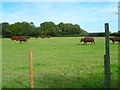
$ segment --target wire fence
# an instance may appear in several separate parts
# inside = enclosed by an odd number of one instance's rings
[[[28,64],[24,64],[24,60],[23,59],[21,63],[13,62],[14,63],[9,62],[11,63],[4,63],[4,60],[2,64],[3,70],[2,74],[3,76],[3,85],[4,87],[4,82],[10,82],[9,84],[11,83],[16,83],[16,85],[14,84],[12,84],[14,85],[9,87],[13,87],[14,89],[14,87],[18,88],[22,86],[23,87],[30,87],[29,82],[30,84],[29,73],[29,60],[28,62],[27,60]],[[42,70],[38,68],[42,68],[40,67],[36,68],[38,67],[35,68],[34,67],[34,72],[35,86],[36,88],[40,88],[44,87],[47,88],[50,82],[51,83],[56,83],[50,80],[49,79],[50,76],[48,75],[46,75],[51,73],[50,71],[52,70],[47,69],[49,70],[44,71],[44,73],[38,70]],[[62,76],[64,76],[64,73],[61,71],[57,71],[55,72]],[[40,65],[38,63],[37,66],[40,66],[47,67],[43,64],[42,66],[42,64]],[[65,84],[66,82],[66,84],[69,83],[64,81],[63,83]],[[42,83],[46,83],[45,84],[45,85],[43,84],[43,86],[41,86]],[[35,67],[36,65],[36,64],[32,65]],[[55,79],[55,76],[51,76]],[[23,57],[25,55],[22,55],[22,59]],[[83,72],[85,71],[81,71],[81,73]],[[68,74],[72,74],[74,73],[70,73]],[[19,86],[16,86],[17,84]],[[16,60],[18,61],[17,58]],[[39,83],[40,81],[41,83]],[[49,68],[49,65],[48,66]],[[5,84],[6,86],[6,83]]]
[[[43,50],[44,51],[38,50],[35,46],[36,50],[33,50],[33,66],[34,80],[34,84],[35,88],[103,88],[104,84],[104,53],[99,52],[95,54],[96,53],[86,53],[85,51],[81,51],[82,53],[78,56],[77,54],[79,50],[78,50],[75,48],[72,49],[76,52],[72,52],[61,50],[61,52],[56,52],[59,54],[57,54],[50,50],[51,51]],[[2,88],[30,88],[30,84],[29,67],[29,61],[28,48],[27,50],[24,48],[28,46],[24,44],[21,44],[23,45],[16,43],[16,46],[14,42],[10,44],[14,45],[12,46],[10,50],[9,47],[3,46],[3,50],[2,71]],[[113,65],[111,77],[112,76],[113,79],[111,81],[113,87],[117,87],[117,76],[115,76],[117,72],[116,69],[117,71],[116,63],[117,65],[117,58],[113,57],[110,57],[114,60],[111,64]],[[112,56],[117,56],[116,53],[112,53]],[[102,56],[100,57],[99,58],[99,53]],[[84,54],[88,54],[84,56],[83,57]],[[91,44],[87,45],[90,46]],[[55,48],[54,52],[56,50]],[[66,54],[66,56],[63,55]],[[21,46],[24,45],[23,47]]]

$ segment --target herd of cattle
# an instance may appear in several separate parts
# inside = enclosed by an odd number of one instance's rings
[[[13,41],[14,40],[21,42],[20,43],[24,42],[28,42],[26,41],[31,37],[24,37],[18,36],[14,36],[9,38]],[[83,38],[79,41],[82,42],[83,42],[87,44],[87,42],[91,42],[91,44],[94,43],[95,45],[95,41],[94,38],[90,37],[85,37],[87,38]],[[119,42],[120,44],[120,37],[111,37],[110,40],[112,40],[113,44],[116,42]],[[50,38],[50,36],[39,36],[42,38]],[[34,38],[38,38],[40,37],[36,37]]]
[[[13,41],[14,40],[21,42],[19,43],[26,42],[27,42],[28,39],[30,39],[30,37],[24,37],[18,36],[14,36],[9,38]],[[39,36],[42,38],[50,38],[50,36]],[[40,37],[36,37],[34,38],[38,38]]]

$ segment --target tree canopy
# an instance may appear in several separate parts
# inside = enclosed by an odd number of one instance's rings
[[[0,27],[2,28],[2,36],[4,37],[19,36],[40,36],[44,35],[57,36],[77,36],[84,35],[84,34],[88,32],[83,29],[77,24],[67,23],[60,22],[60,23],[56,25],[54,22],[50,21],[51,22],[46,22],[40,23],[40,26],[38,27],[35,26],[33,22],[27,22],[23,21],[25,22],[17,22],[13,24],[10,24],[7,22],[0,23]]]

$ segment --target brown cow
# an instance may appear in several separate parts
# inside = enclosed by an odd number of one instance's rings
[[[82,37],[81,42],[83,42],[87,44],[87,42],[91,42],[91,44],[94,43],[95,44],[94,38],[87,37],[89,38],[83,38]]]
[[[22,36],[12,36],[14,37],[10,37],[10,39],[13,40],[11,41],[16,40]]]
[[[35,38],[38,39],[40,37],[36,36]]]
[[[25,38],[30,39],[32,37],[27,37]]]
[[[27,38],[23,37],[21,37],[16,40],[19,41],[21,44],[23,40],[24,44],[26,42],[27,44]]]
[[[111,37],[110,40],[112,40],[112,41],[114,45],[115,41],[120,43],[120,37]]]
[[[50,38],[52,37],[48,35],[48,36],[45,37]]]
[[[46,36],[39,36],[42,38],[46,38]]]

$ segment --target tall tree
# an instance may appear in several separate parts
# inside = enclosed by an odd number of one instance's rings
[[[70,23],[64,23],[62,22],[58,24],[59,30],[62,35],[69,35],[67,36],[71,35],[69,36],[76,34],[77,35],[78,34],[79,35],[85,33],[87,33],[85,30],[81,29],[79,25],[77,24],[74,25]]]
[[[45,22],[40,24],[42,34],[51,35],[52,36],[56,36],[58,32],[57,29],[57,27],[54,22]]]
[[[32,34],[33,30],[35,30],[36,27],[35,26],[30,24],[31,23],[25,22],[18,22],[14,24],[12,24],[6,27],[6,34],[8,37],[13,36],[17,36],[15,35],[20,36],[30,36]]]
[[[5,29],[8,25],[9,27],[9,23],[7,22],[2,22],[4,23],[0,23],[0,33],[4,38],[5,35],[5,31],[6,33]]]

